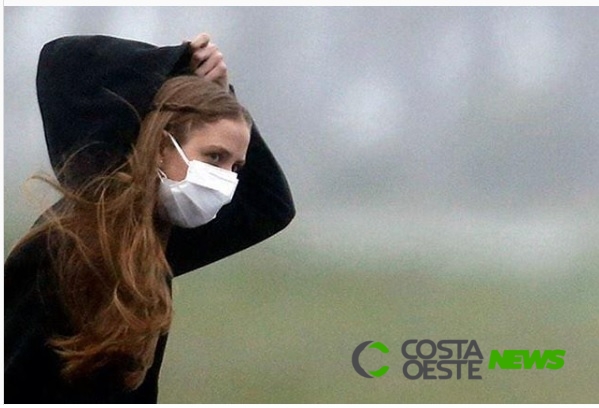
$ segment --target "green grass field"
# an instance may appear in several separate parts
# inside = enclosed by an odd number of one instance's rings
[[[176,313],[161,377],[160,402],[167,403],[594,403],[599,402],[599,389],[596,385],[596,368],[599,364],[599,278],[597,271],[599,252],[583,252],[569,263],[570,270],[548,275],[518,276],[506,272],[501,265],[482,259],[465,257],[458,259],[442,252],[412,258],[398,251],[395,257],[346,253],[336,254],[311,251],[298,242],[299,227],[235,256],[175,280],[174,292]],[[476,339],[485,359],[480,371],[483,380],[408,380],[402,374],[401,342],[410,339]],[[486,367],[491,349],[566,349],[565,364],[561,370],[490,370]],[[390,371],[382,378],[364,379],[352,369],[351,356],[356,345],[367,340],[381,341],[390,348],[387,356],[374,351],[362,356],[372,370],[388,364]]]

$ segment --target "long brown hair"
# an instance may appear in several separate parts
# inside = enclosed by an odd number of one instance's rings
[[[188,131],[223,118],[242,119],[251,124],[249,114],[226,89],[192,75],[172,78],[165,82],[155,96],[153,107],[141,122],[139,136],[124,164],[108,174],[99,175],[76,189],[70,189],[47,177],[36,177],[49,183],[63,195],[62,205],[46,213],[41,224],[32,230],[18,243],[13,251],[44,233],[48,238],[58,299],[68,319],[69,332],[54,335],[49,343],[63,359],[62,375],[69,381],[87,377],[103,367],[117,371],[125,388],[135,389],[142,383],[148,368],[152,365],[157,339],[171,327],[172,307],[169,283],[172,273],[165,255],[167,225],[158,217],[158,160],[164,138],[163,134],[166,129],[183,142]],[[76,161],[76,155],[70,159]]]

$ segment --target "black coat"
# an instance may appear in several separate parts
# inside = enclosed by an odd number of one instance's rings
[[[78,172],[59,177],[64,185],[75,185],[122,162],[140,128],[137,114],[144,117],[154,94],[167,77],[188,73],[189,55],[187,44],[171,47],[157,47],[149,44],[103,36],[76,36],[58,39],[46,45],[42,51],[38,68],[37,89],[51,163],[56,170],[73,150],[93,142],[77,164]],[[41,237],[9,256],[5,263],[5,403],[153,403],[157,401],[159,372],[168,336],[159,339],[154,362],[141,386],[134,391],[125,391],[114,380],[115,376],[102,372],[75,385],[66,383],[59,374],[61,360],[45,343],[53,334],[62,332],[68,325],[60,311],[52,287],[52,275],[45,237]],[[216,219],[203,226],[192,229],[173,227],[167,246],[166,255],[176,277],[245,249],[273,235],[287,226],[296,213],[288,184],[282,171],[254,125],[252,129],[246,164],[239,175],[239,183],[232,202],[221,209]]]

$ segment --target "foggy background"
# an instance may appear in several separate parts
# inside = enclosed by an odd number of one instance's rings
[[[35,91],[36,60],[43,44],[59,36],[75,34],[106,34],[169,46],[207,31],[223,53],[239,99],[248,107],[288,177],[297,206],[297,216],[289,228],[265,243],[175,281],[176,315],[161,379],[161,402],[596,402],[599,395],[591,379],[599,362],[598,327],[599,206],[599,12],[598,8],[538,7],[274,7],[4,7],[4,188],[5,254],[53,197],[39,193],[38,184],[24,181],[37,171],[50,171]],[[384,362],[392,367],[386,376],[373,381],[361,378],[351,369],[351,351],[364,340],[378,340],[397,350],[408,338],[476,338],[486,359],[491,349],[567,349],[564,369],[513,372],[482,370],[484,381],[409,381],[401,375],[400,353],[372,363],[374,370]]]

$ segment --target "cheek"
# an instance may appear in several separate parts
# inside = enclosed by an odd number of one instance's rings
[[[187,173],[187,166],[181,159],[181,158],[172,154],[165,154],[161,168],[170,180],[176,181],[180,181],[184,179]]]

